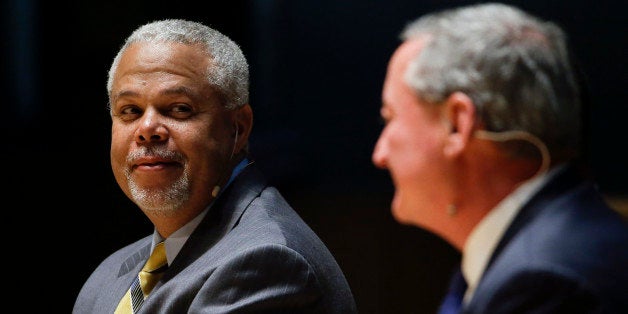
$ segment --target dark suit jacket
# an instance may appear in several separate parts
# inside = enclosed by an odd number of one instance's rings
[[[529,201],[515,218],[497,247],[473,297],[465,309],[467,313],[628,313],[628,225],[624,219],[604,203],[594,184],[579,177],[574,169],[569,168],[552,180]]]
[[[275,188],[267,186],[260,172],[252,165],[242,171],[216,201],[204,219],[190,237],[141,308],[141,313],[357,313],[356,305],[348,284],[338,264],[324,244],[289,205]],[[89,277],[79,293],[72,313],[113,313],[135,276],[148,258],[152,237],[148,236],[117,251],[104,260]]]

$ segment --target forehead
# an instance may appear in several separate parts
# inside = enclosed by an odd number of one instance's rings
[[[390,105],[398,103],[416,102],[416,96],[412,90],[407,84],[405,80],[405,74],[409,64],[418,55],[425,44],[427,38],[423,38],[413,39],[405,41],[396,49],[391,58],[388,67],[382,96],[384,105]]]
[[[422,36],[420,37],[406,40],[396,49],[391,58],[390,67],[396,69],[401,69],[405,70],[411,61],[417,57],[422,49],[425,45],[427,41],[427,36]]]
[[[138,42],[130,45],[122,54],[114,79],[118,79],[128,75],[137,75],[155,73],[167,73],[187,77],[192,77],[203,76],[209,64],[209,59],[198,46],[193,46],[177,43],[170,43],[160,42],[156,43]]]
[[[193,46],[177,43],[152,43],[141,42],[131,44],[123,53],[113,79],[109,100],[113,103],[125,97],[155,97],[168,96],[172,97],[184,95],[194,100],[198,103],[203,103],[209,99],[215,100],[215,96],[219,96],[209,81],[206,75],[211,61],[199,46]]]

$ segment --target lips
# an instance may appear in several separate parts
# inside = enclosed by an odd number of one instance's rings
[[[127,162],[130,166],[131,171],[138,169],[141,170],[157,170],[175,167],[181,167],[184,160],[184,156],[176,151],[172,151],[161,148],[158,149],[154,147],[150,148],[146,147],[130,152],[127,157]]]
[[[132,169],[143,168],[150,169],[167,167],[176,165],[180,164],[176,161],[159,157],[142,157],[135,160],[132,165]]]

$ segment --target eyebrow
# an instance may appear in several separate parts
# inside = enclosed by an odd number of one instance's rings
[[[198,96],[196,93],[189,88],[184,86],[178,86],[176,87],[167,89],[160,92],[161,95],[185,95],[191,98],[194,98]],[[131,90],[122,90],[111,98],[116,99],[123,97],[136,97],[140,95],[138,92]]]
[[[196,93],[189,88],[184,86],[178,86],[173,88],[167,89],[161,92],[161,94],[168,95],[180,95],[182,94],[191,97],[197,96],[197,93]]]

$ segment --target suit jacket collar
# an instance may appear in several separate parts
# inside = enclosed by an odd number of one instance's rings
[[[190,236],[175,259],[169,267],[169,271],[164,275],[164,279],[173,276],[187,266],[206,252],[227,233],[236,226],[240,218],[248,206],[261,192],[266,186],[266,181],[257,167],[252,162],[240,172],[214,202],[209,211]]]
[[[137,268],[140,263],[147,260],[149,256],[150,250],[150,242],[146,245],[145,245],[138,251],[125,260],[121,266],[119,271],[118,276],[122,276],[127,273]]]
[[[489,269],[493,262],[503,249],[520,230],[541,213],[544,208],[548,207],[547,203],[555,200],[561,195],[574,188],[578,185],[584,183],[584,178],[578,172],[575,165],[567,165],[563,171],[557,174],[523,206],[510,225],[497,245],[485,269]]]
[[[235,226],[246,209],[256,196],[260,194],[266,185],[266,180],[255,164],[251,163],[240,172],[220,195],[203,219],[192,233],[177,256],[169,266],[168,272],[164,275],[164,279],[171,277],[189,265],[218,241]],[[148,258],[150,254],[152,236],[148,236],[135,243],[140,248],[123,262],[118,273],[119,278],[127,283],[122,277],[137,274],[144,263]]]

